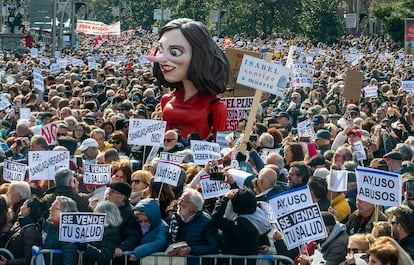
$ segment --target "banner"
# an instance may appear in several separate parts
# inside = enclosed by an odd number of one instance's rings
[[[374,169],[362,167],[357,167],[355,172],[357,181],[357,194],[361,200],[377,205],[392,206],[397,206],[397,207],[401,205],[402,189],[402,179],[401,175],[395,173]]]
[[[107,25],[101,22],[85,20],[77,20],[76,28],[76,32],[78,33],[82,33],[90,35],[120,35],[120,23],[119,21],[113,24],[109,25]]]
[[[24,181],[25,179],[26,170],[27,166],[24,164],[7,160],[4,160],[3,173],[3,178],[4,180],[9,182],[18,181]]]
[[[11,104],[9,100],[5,94],[0,94],[0,110],[3,110],[9,107],[10,105],[11,107]]]
[[[326,230],[318,205],[316,203],[310,206],[297,205],[295,211],[292,211],[281,216],[277,217],[277,223],[287,248],[289,250],[308,242],[315,241],[319,239],[325,238],[328,236]]]
[[[226,131],[232,132],[237,130],[239,123],[240,119],[243,118],[248,118],[249,114],[251,110],[253,101],[253,97],[230,97],[228,98],[222,98],[221,100],[227,107]]]
[[[227,183],[221,181],[211,180],[210,181],[210,177],[208,174],[200,177],[200,182],[202,193],[204,199],[216,198],[217,197],[224,196],[230,189],[230,185]]]
[[[40,132],[41,135],[44,136],[49,146],[50,145],[55,145],[57,140],[57,123],[55,122],[51,122],[53,123],[49,123],[41,127]]]
[[[30,180],[54,180],[55,176],[55,171],[62,167],[69,168],[69,160],[70,158],[69,151],[29,151],[28,155],[29,177]]]
[[[313,65],[307,64],[294,64],[292,68],[291,77],[292,86],[295,87],[308,87],[313,88],[313,79],[315,68]]]
[[[34,84],[34,88],[40,89],[38,90],[40,91],[44,91],[44,80],[42,74],[42,69],[40,68],[33,68],[33,74]]]
[[[160,160],[157,166],[156,173],[154,177],[154,182],[162,182],[173,186],[177,186],[182,170],[180,165],[184,159],[184,155],[178,155],[165,152],[160,153]]]
[[[253,57],[248,55],[244,55],[242,61],[236,83],[239,84],[263,91],[282,97],[284,93],[289,77],[290,69],[286,67],[270,62]]]
[[[402,88],[405,92],[406,91],[410,93],[413,93],[414,91],[414,80],[403,80],[402,83]]]
[[[84,173],[83,180],[84,184],[95,185],[97,186],[104,185],[110,182],[111,176],[111,165],[109,164],[85,164],[84,167]]]
[[[364,94],[365,98],[372,97],[377,97],[378,95],[378,86],[376,85],[374,86],[367,86],[363,88],[364,90]]]
[[[412,18],[406,18],[405,21],[405,35],[404,40],[405,50],[407,54],[409,54],[414,55],[414,19]]]
[[[309,188],[307,185],[301,187],[283,192],[275,195],[269,198],[269,202],[276,216],[280,216],[285,214],[298,208],[299,206],[304,207],[312,205],[313,203]]]
[[[59,229],[59,241],[66,242],[78,242],[82,243],[103,241],[102,240],[104,233],[104,226],[105,222],[106,214],[100,213],[82,213],[78,212],[74,213],[62,212],[60,216]]]
[[[128,140],[128,144],[133,145],[156,146],[163,146],[164,136],[166,128],[166,122],[164,121],[144,119],[130,119],[129,122]]]
[[[31,110],[30,108],[20,108],[20,119],[30,120]]]
[[[220,146],[216,143],[215,143],[204,141],[191,140],[191,150],[193,154],[194,162],[196,165],[200,165],[204,166],[209,160],[218,159],[222,158],[221,157],[220,150]]]

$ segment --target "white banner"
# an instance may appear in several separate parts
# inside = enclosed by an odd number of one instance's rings
[[[57,124],[54,122],[52,122],[41,127],[40,130],[40,134],[45,137],[46,141],[47,141],[48,145],[55,145],[57,140]]]
[[[177,155],[169,153],[163,152],[160,155],[160,160],[157,167],[156,171],[156,175],[154,177],[154,182],[162,182],[173,186],[177,186],[182,169],[180,165],[183,161],[184,157],[183,155]]]
[[[363,88],[364,90],[364,94],[366,98],[371,97],[377,97],[378,95],[378,86],[376,85],[374,86],[367,86]]]
[[[24,164],[7,160],[4,160],[3,175],[3,179],[9,182],[18,181],[24,181],[25,179],[26,170],[27,166]]]
[[[360,140],[353,143],[353,147],[354,155],[357,161],[362,161],[367,159],[367,158],[364,147],[361,140],[360,142]]]
[[[277,194],[269,198],[269,201],[276,216],[280,216],[296,209],[298,209],[298,206],[304,207],[312,205],[313,203],[309,188],[307,185],[300,187]]]
[[[230,185],[227,183],[221,181],[211,180],[210,181],[210,177],[207,173],[207,175],[201,176],[200,179],[200,183],[202,191],[203,198],[206,199],[214,198],[218,197],[223,196],[230,190]]]
[[[327,179],[328,185],[328,190],[332,191],[339,192],[347,191],[348,170],[337,170],[331,169]]]
[[[90,35],[120,35],[120,23],[119,21],[113,24],[109,25],[107,25],[101,22],[84,20],[78,20],[77,23],[76,28],[76,32],[78,33],[82,33]]]
[[[20,119],[30,120],[31,110],[30,108],[20,108]]]
[[[129,122],[128,140],[128,144],[134,145],[155,146],[163,146],[164,137],[166,126],[166,122],[164,121],[144,119],[130,119]]]
[[[226,131],[232,132],[237,130],[239,123],[240,119],[243,118],[248,118],[249,114],[251,110],[253,101],[253,97],[231,97],[229,98],[222,98],[221,100],[227,107]]]
[[[289,77],[290,69],[286,67],[270,62],[247,55],[244,55],[240,67],[236,83],[270,93],[279,96],[283,96]]]
[[[28,157],[29,173],[29,180],[54,180],[55,176],[55,171],[62,167],[69,168],[69,160],[70,158],[69,151],[29,151]]]
[[[357,167],[355,172],[357,181],[357,194],[361,200],[369,202],[376,205],[393,206],[401,206],[402,188],[402,178],[400,174],[385,171],[362,167]]]
[[[33,69],[34,87],[35,88],[39,89],[40,91],[44,91],[44,80],[42,74],[42,69],[37,67]]]
[[[297,205],[296,208],[297,210],[289,212],[284,215],[277,217],[277,223],[287,248],[289,250],[305,243],[328,237],[327,236],[326,228],[318,206],[316,203],[310,206]]]
[[[84,173],[83,180],[84,184],[95,185],[97,186],[104,185],[110,182],[111,176],[111,165],[109,164],[85,164],[84,169]]]
[[[59,228],[59,241],[66,242],[78,242],[82,243],[103,241],[102,240],[104,233],[104,226],[105,222],[106,214],[100,213],[83,213],[79,212],[73,213],[69,213],[61,213],[60,217]]]
[[[405,80],[403,81],[402,82],[402,89],[410,93],[413,93],[414,91],[414,80]]]
[[[246,172],[238,169],[232,168],[231,167],[228,171],[229,174],[233,177],[235,181],[237,186],[241,188],[244,186],[244,183],[247,178],[253,175],[252,173]]]
[[[0,110],[3,110],[9,107],[10,105],[11,107],[11,104],[9,100],[5,94],[0,94]]]
[[[56,63],[54,63],[50,65],[50,74],[59,74],[61,70],[60,64]]]
[[[209,160],[218,159],[222,158],[221,157],[219,144],[210,142],[204,141],[191,140],[191,150],[193,154],[194,162],[196,165],[200,165],[204,166]]]

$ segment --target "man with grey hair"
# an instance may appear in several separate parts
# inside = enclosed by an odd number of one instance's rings
[[[172,256],[203,255],[219,253],[219,242],[218,231],[211,222],[210,216],[203,212],[204,199],[200,193],[196,189],[186,188],[178,200],[178,208],[176,213],[171,218],[169,226],[168,236],[169,244],[185,241],[189,246],[173,250],[170,254]],[[188,265],[193,263],[198,264],[198,260],[188,260]]]
[[[401,153],[402,161],[411,161],[413,157],[413,150],[414,152],[412,145],[404,143],[400,143],[396,146],[395,150]]]
[[[261,148],[266,148],[273,149],[274,147],[274,140],[273,136],[269,133],[265,132],[266,133],[262,133],[259,138],[259,146],[263,147]]]
[[[55,186],[46,191],[42,197],[42,201],[45,202],[48,207],[52,204],[56,197],[61,195],[66,196],[72,199],[76,202],[78,210],[82,212],[86,212],[90,211],[88,207],[88,200],[86,196],[81,196],[77,190],[79,183],[73,172],[67,168],[58,168],[55,173]]]
[[[13,218],[12,223],[14,223],[17,219],[20,208],[26,200],[30,198],[31,196],[31,191],[30,186],[27,182],[23,181],[20,181],[16,182],[12,182],[9,187],[6,194],[7,198],[7,202],[9,207],[13,212]]]
[[[98,143],[98,150],[101,152],[103,152],[110,148],[111,146],[105,139],[105,132],[104,130],[100,128],[95,128],[97,129],[93,129],[90,134],[90,138],[91,138],[95,139]]]

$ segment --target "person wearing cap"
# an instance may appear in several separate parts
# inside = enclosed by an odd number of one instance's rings
[[[113,264],[123,264],[122,251],[129,251],[135,249],[139,244],[142,238],[141,229],[140,225],[136,219],[134,213],[133,206],[129,202],[129,198],[131,194],[132,189],[129,183],[123,182],[117,182],[108,184],[105,193],[104,201],[109,201],[115,204],[118,208],[121,214],[122,219],[122,223],[118,227],[120,238],[120,244],[115,248]]]
[[[325,124],[325,120],[323,115],[319,114],[312,116],[311,122],[313,126],[314,130],[314,131],[318,132],[317,131],[324,128]]]
[[[315,156],[314,156],[308,160],[307,165],[310,166],[313,171],[314,171],[319,168],[326,168],[326,161],[323,155],[317,155]]]
[[[96,164],[96,158],[99,152],[98,147],[98,143],[95,139],[91,138],[88,138],[84,140],[78,149],[82,152],[83,155],[82,156],[83,159],[85,164]]]
[[[321,129],[317,131],[316,136],[315,143],[320,154],[323,155],[326,151],[331,150],[331,134],[328,130],[324,129]]]
[[[275,116],[277,124],[278,124],[282,127],[284,127],[291,124],[290,120],[291,116],[286,112],[282,112],[284,111],[280,112]]]
[[[391,172],[397,173],[401,173],[402,167],[402,156],[400,152],[396,151],[391,151],[383,156],[384,160],[385,160],[388,167]]]
[[[49,208],[53,202],[57,198],[55,197],[60,195],[68,197],[75,201],[79,211],[84,212],[90,212],[88,205],[88,200],[85,196],[81,196],[78,191],[78,187],[79,183],[74,173],[70,169],[66,168],[58,168],[55,173],[55,185],[57,186],[51,188],[44,193],[41,199]]]

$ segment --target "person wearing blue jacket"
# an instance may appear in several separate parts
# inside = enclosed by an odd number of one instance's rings
[[[135,207],[134,214],[141,226],[142,239],[139,244],[133,251],[131,255],[129,260],[133,262],[138,260],[150,254],[155,252],[164,251],[167,244],[167,239],[168,225],[165,221],[161,219],[161,213],[160,208],[158,204],[155,199],[141,199]]]

